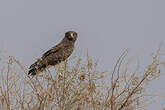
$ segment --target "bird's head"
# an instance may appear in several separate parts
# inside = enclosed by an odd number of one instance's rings
[[[72,31],[69,31],[65,33],[65,37],[69,40],[72,41],[76,41],[78,36],[76,32]]]

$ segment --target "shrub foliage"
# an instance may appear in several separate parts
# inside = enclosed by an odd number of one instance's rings
[[[129,71],[129,66],[125,59],[127,52],[126,50],[118,59],[112,71],[98,71],[98,61],[93,61],[87,54],[86,60],[80,57],[68,59],[70,61],[66,61],[36,76],[32,77],[27,75],[27,70],[24,65],[19,62],[18,60],[11,56],[9,56],[6,64],[2,63],[1,65],[0,82],[0,110],[130,110],[141,109],[145,108],[149,101],[146,97],[147,97],[146,92],[147,86],[151,81],[160,76],[160,65],[164,64],[158,60],[158,52],[154,54],[152,63],[147,66],[144,71],[140,71],[138,67],[134,67],[137,68],[134,72]]]

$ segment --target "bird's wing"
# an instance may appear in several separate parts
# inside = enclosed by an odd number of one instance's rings
[[[59,51],[61,47],[61,45],[56,45],[56,46],[52,48],[43,54],[42,58],[44,58],[50,55],[51,54],[55,53]]]

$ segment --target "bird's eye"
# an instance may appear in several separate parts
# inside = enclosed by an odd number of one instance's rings
[[[77,36],[77,34],[75,33],[73,33],[73,36]]]
[[[68,40],[72,41],[73,39],[75,41],[77,37],[77,33],[75,32],[70,31],[66,33],[65,36]]]

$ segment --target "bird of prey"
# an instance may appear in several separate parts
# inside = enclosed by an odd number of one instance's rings
[[[61,62],[66,60],[72,53],[74,49],[75,40],[76,41],[78,36],[76,32],[72,31],[67,31],[69,32],[66,32],[64,37],[62,41],[60,43],[53,47],[45,53],[43,54],[41,58],[36,61],[35,63],[30,66],[28,74],[31,75],[35,75],[45,70],[49,67],[51,66],[55,66],[55,65],[60,63]]]

